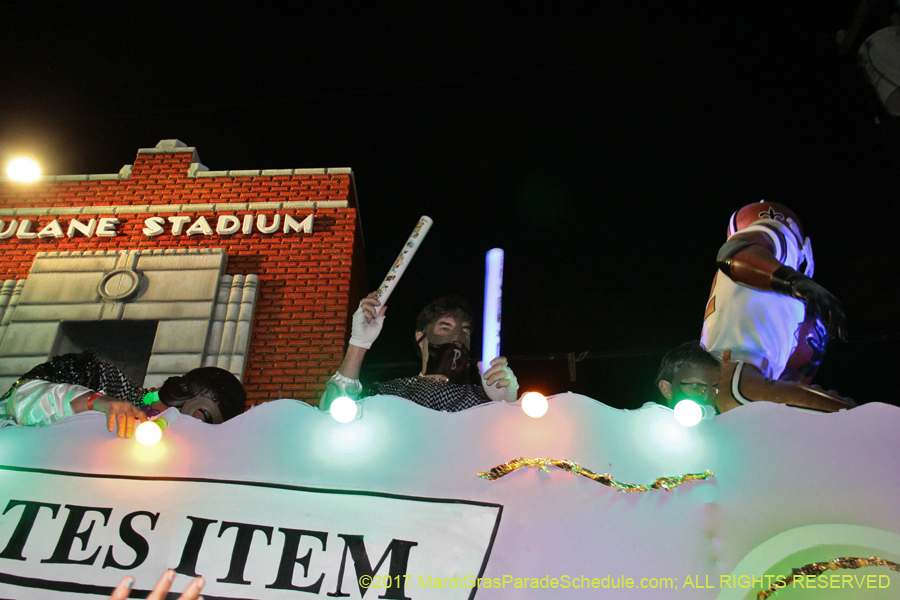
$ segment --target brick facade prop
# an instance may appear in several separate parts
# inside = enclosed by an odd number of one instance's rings
[[[6,386],[32,366],[69,347],[64,328],[72,322],[96,322],[119,321],[127,331],[129,322],[141,321],[156,326],[144,385],[157,386],[168,376],[202,365],[221,366],[242,377],[250,406],[286,396],[316,404],[325,382],[342,360],[351,311],[367,288],[357,202],[352,171],[348,168],[210,171],[200,163],[196,150],[177,140],[163,140],[154,148],[140,149],[133,165],[127,165],[117,174],[47,176],[27,185],[0,176],[0,386]]]

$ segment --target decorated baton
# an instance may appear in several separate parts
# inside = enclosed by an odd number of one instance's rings
[[[428,232],[433,222],[431,218],[427,216],[422,216],[418,222],[414,229],[382,283],[376,291],[375,299],[379,301],[382,306],[385,305],[395,286],[402,276],[422,241]]]
[[[485,373],[491,366],[491,361],[500,356],[501,310],[504,253],[502,249],[496,248],[489,251],[486,255],[486,268],[484,306],[484,319],[482,353],[482,368]]]

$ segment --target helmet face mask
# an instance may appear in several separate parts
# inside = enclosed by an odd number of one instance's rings
[[[204,396],[197,396],[181,406],[180,411],[184,414],[193,416],[198,410],[202,416],[202,420],[208,423],[215,424],[223,423],[223,418],[221,412],[215,402],[209,398]]]
[[[195,396],[198,395],[192,389],[186,376],[169,377],[159,390],[159,399],[168,406],[180,407]]]
[[[805,240],[801,249],[805,262],[805,269],[804,274],[808,277],[812,277],[814,273],[814,263],[812,246],[810,238],[807,237]]]
[[[807,277],[812,277],[814,270],[814,261],[811,241],[805,234],[802,224],[798,216],[789,208],[779,203],[762,200],[760,202],[746,205],[734,213],[729,221],[728,232],[729,237],[757,222],[768,219],[778,221],[785,225],[794,235],[798,243],[805,266],[804,273]]]

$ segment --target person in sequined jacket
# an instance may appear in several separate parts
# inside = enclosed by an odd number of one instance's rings
[[[245,391],[236,377],[227,371],[213,367],[196,368],[182,376],[170,377],[159,390],[147,390],[138,385],[113,364],[98,357],[91,351],[60,355],[32,369],[16,381],[0,398],[0,427],[7,425],[44,426],[85,411],[95,411],[107,414],[107,429],[120,437],[131,438],[137,424],[170,407],[177,407],[182,412],[210,423],[220,423],[242,412],[246,398]]]

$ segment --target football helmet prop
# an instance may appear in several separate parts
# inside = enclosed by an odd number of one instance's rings
[[[780,203],[763,200],[747,205],[733,213],[729,221],[728,230],[728,237],[742,230],[759,221],[768,219],[778,221],[787,226],[794,235],[799,245],[805,266],[803,273],[808,277],[812,277],[814,272],[814,263],[812,245],[810,239],[806,237],[799,217],[789,208]]]

